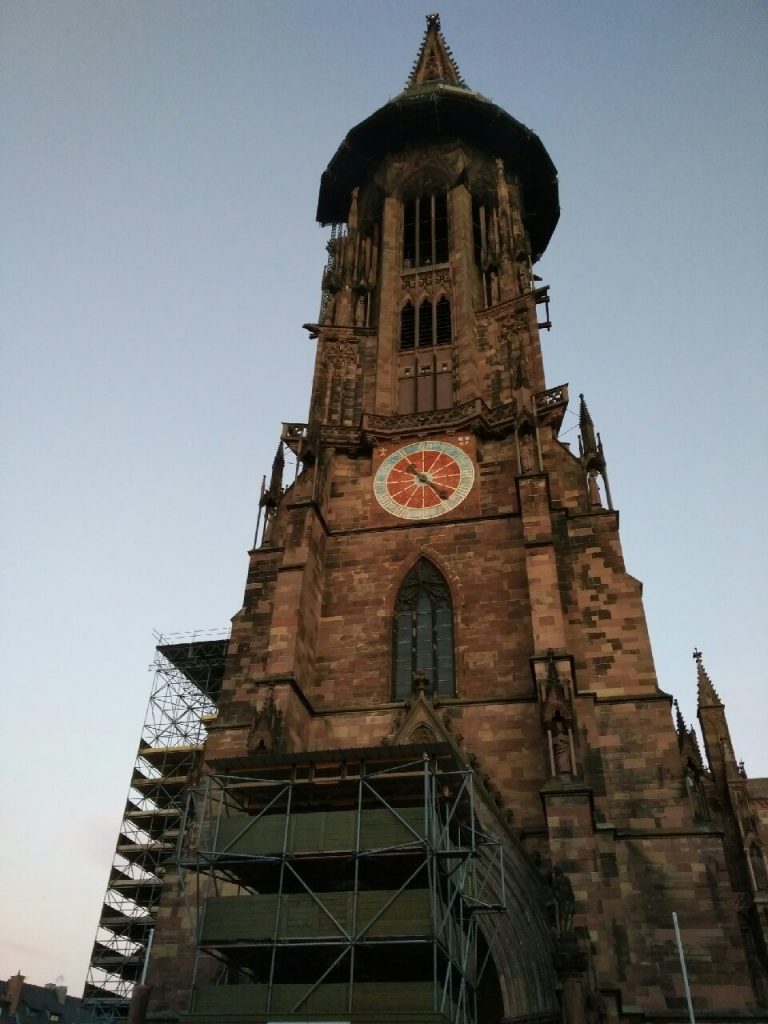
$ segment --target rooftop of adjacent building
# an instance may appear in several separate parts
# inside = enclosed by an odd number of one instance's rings
[[[90,1015],[81,1013],[81,998],[68,995],[66,984],[48,983],[41,986],[27,983],[24,976],[18,972],[7,980],[0,980],[0,1020],[13,1020],[20,1024],[42,1024],[47,1021],[56,1024],[79,1024],[93,1020]]]

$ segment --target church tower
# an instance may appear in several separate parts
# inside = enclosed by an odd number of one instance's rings
[[[156,872],[163,877],[147,968],[134,995],[137,1019],[148,996],[148,1017],[199,1022],[345,1021],[372,1024],[476,1024],[688,1020],[672,915],[679,916],[693,1003],[710,1020],[766,1020],[766,876],[760,824],[732,752],[722,705],[698,660],[702,722],[711,771],[656,678],[638,582],[625,568],[602,443],[582,395],[578,451],[557,438],[570,394],[545,379],[540,332],[549,328],[548,290],[532,270],[553,234],[559,215],[556,169],[536,134],[466,85],[433,14],[404,91],[349,132],[321,178],[317,219],[331,228],[318,322],[304,325],[317,348],[308,422],[283,424],[252,551],[242,608],[236,614],[202,754],[186,775],[177,849]],[[297,475],[283,480],[287,453]]]

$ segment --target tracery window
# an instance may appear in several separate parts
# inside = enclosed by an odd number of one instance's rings
[[[430,195],[424,195],[404,201],[404,212],[403,264],[407,267],[415,267],[448,262],[449,255],[448,236],[448,212],[447,195],[444,191]]]
[[[437,345],[449,345],[452,341],[452,319],[449,299],[445,296],[441,296],[434,305],[428,298],[424,298],[416,309],[409,299],[402,308],[400,315],[400,351],[412,351],[418,345],[419,350]]]
[[[395,699],[408,699],[419,685],[423,685],[427,692],[443,696],[453,696],[455,692],[453,638],[453,612],[450,591],[444,578],[434,564],[425,558],[421,558],[410,571],[401,585],[396,601],[393,626],[393,694]]]

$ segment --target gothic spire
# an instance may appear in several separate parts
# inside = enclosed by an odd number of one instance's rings
[[[278,445],[277,451],[273,462],[269,490],[272,500],[276,504],[280,497],[282,490],[282,481],[285,459],[284,460],[283,444],[282,439]]]
[[[675,710],[676,729],[678,734],[679,741],[682,745],[683,738],[687,735],[688,731],[686,724],[678,703],[677,698],[673,702]]]
[[[593,421],[583,394],[580,394],[579,423],[579,450],[581,461],[586,473],[589,500],[592,507],[602,507],[602,501],[596,478],[600,474],[605,488],[605,496],[608,508],[612,511],[613,507],[607,473],[607,467],[600,435],[595,429]]]
[[[593,422],[586,403],[583,393],[580,396],[579,426],[584,454],[588,456],[597,453],[598,447]]]
[[[406,90],[434,82],[465,88],[466,85],[461,76],[457,65],[441,31],[439,13],[431,13],[426,16],[427,26],[422,43],[406,85]]]
[[[687,738],[689,743],[695,753],[697,762],[699,765],[703,765],[703,760],[697,735],[694,727],[692,726],[688,729]]]
[[[697,668],[697,702],[699,708],[708,707],[723,707],[722,703],[703,665],[702,658],[702,653],[696,648],[693,653],[693,657],[696,662]]]

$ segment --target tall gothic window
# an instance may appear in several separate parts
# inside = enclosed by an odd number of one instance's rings
[[[407,575],[397,595],[393,628],[393,690],[395,699],[408,699],[419,685],[423,685],[427,692],[444,696],[453,696],[455,692],[453,647],[453,612],[450,591],[443,576],[429,560],[421,558]]]
[[[433,309],[432,304],[429,299],[425,298],[419,305],[418,316],[418,344],[419,348],[427,348],[433,346]]]
[[[404,202],[404,229],[403,262],[406,267],[424,266],[448,262],[448,212],[447,195],[444,191],[431,195],[423,195]]]
[[[437,301],[435,308],[435,342],[437,345],[450,344],[452,340],[452,333],[450,301],[444,296]]]
[[[416,311],[413,305],[408,301],[401,310],[400,347],[401,351],[408,351],[413,350],[415,346],[416,324]]]

